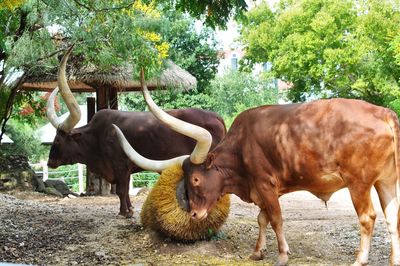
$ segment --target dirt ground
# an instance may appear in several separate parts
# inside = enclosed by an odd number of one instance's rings
[[[272,265],[277,257],[276,241],[272,228],[268,227],[266,257],[263,261],[254,262],[248,259],[253,250],[258,234],[257,215],[259,210],[255,205],[246,203],[232,195],[231,212],[218,237],[208,241],[200,241],[193,243],[176,242],[142,227],[139,217],[141,207],[146,195],[130,196],[135,208],[135,219],[125,219],[117,215],[119,202],[117,196],[103,197],[84,197],[59,199],[32,192],[19,192],[12,195],[0,194],[0,262],[41,265],[228,265]],[[358,221],[347,190],[341,190],[333,195],[326,208],[324,203],[307,192],[297,192],[283,196],[280,201],[283,209],[285,234],[292,253],[289,260],[289,265],[349,265],[354,261],[359,242],[359,232]],[[370,255],[370,265],[388,265],[390,253],[390,241],[383,215],[378,202],[376,194],[374,194],[374,204],[378,214]]]

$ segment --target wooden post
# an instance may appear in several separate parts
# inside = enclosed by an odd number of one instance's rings
[[[111,109],[118,110],[118,92],[117,88],[112,87],[108,90],[108,94],[109,108]],[[114,184],[112,185],[111,186],[111,194],[116,194],[116,185]]]
[[[46,161],[42,161],[42,167],[43,171],[42,169],[43,175],[43,181],[46,181],[48,178],[48,168],[47,163]]]
[[[105,87],[103,84],[99,84],[95,83],[97,84],[91,84],[89,85],[96,89],[96,102],[97,106],[96,110],[98,111],[109,108],[109,88]],[[105,180],[101,177],[94,175],[96,174],[91,174],[91,179],[90,179],[92,186],[92,191],[96,194],[104,195],[108,195],[110,194],[111,184],[110,184]]]
[[[105,87],[96,86],[96,95],[97,107],[97,111],[104,109],[107,109],[109,106],[109,89]]]
[[[79,188],[79,193],[82,193],[84,191],[83,184],[83,165],[79,163],[78,164],[78,178],[79,182],[78,180]]]
[[[133,180],[132,175],[130,175],[129,188],[129,194],[132,195],[133,193]]]
[[[86,174],[86,194],[90,195],[98,193],[97,192],[93,180],[95,177],[89,170],[87,167]],[[96,99],[93,97],[87,97],[87,122],[89,123],[90,119],[91,120],[94,115],[96,111]]]
[[[118,89],[113,87],[111,88],[110,88],[108,93],[109,107],[111,109],[118,110]]]

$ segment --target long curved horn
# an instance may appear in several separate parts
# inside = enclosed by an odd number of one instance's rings
[[[142,68],[141,73],[141,85],[143,94],[147,104],[150,110],[154,115],[158,119],[164,123],[170,128],[175,131],[191,138],[195,139],[197,143],[193,151],[190,156],[190,161],[195,164],[199,164],[203,163],[206,159],[212,143],[212,137],[210,133],[205,129],[196,125],[194,125],[178,119],[168,114],[158,107],[152,99],[145,83],[144,78],[144,72]]]
[[[52,125],[56,128],[58,128],[61,123],[60,119],[59,118],[56,114],[54,106],[55,106],[55,98],[58,92],[58,87],[56,87],[50,95],[48,99],[46,112],[48,119]]]
[[[58,76],[57,80],[59,89],[62,97],[70,113],[70,115],[61,123],[54,110],[54,99],[57,92],[57,88],[53,91],[49,98],[47,108],[47,114],[48,118],[54,127],[61,130],[65,132],[69,132],[79,121],[81,116],[80,108],[69,87],[67,82],[66,73],[66,63],[70,54],[71,54],[73,46],[71,46],[67,51],[63,57],[60,64],[58,71]]]
[[[115,130],[119,141],[122,148],[130,160],[138,166],[143,169],[156,172],[160,172],[165,169],[173,165],[177,164],[181,165],[185,159],[189,157],[188,155],[177,157],[173,159],[167,160],[151,160],[144,157],[135,151],[127,140],[122,132],[119,127],[113,124]]]

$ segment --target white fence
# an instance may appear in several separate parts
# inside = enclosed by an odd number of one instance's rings
[[[69,166],[67,170],[49,169],[46,161],[42,161],[42,162],[30,165],[35,169],[35,173],[42,176],[44,182],[48,179],[52,179],[65,181],[67,180],[78,179],[78,191],[76,191],[76,188],[70,187],[71,190],[78,193],[82,193],[85,192],[86,166],[82,164],[77,164]],[[142,173],[136,173],[131,175],[129,186],[129,194],[134,195],[139,191],[141,187],[133,187],[133,180],[141,174],[140,182],[141,181],[147,186],[153,182],[154,182],[154,178],[150,178],[155,173],[140,172]],[[142,177],[145,176],[145,178]]]

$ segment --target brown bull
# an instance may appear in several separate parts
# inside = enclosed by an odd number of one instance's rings
[[[283,232],[281,209],[278,200],[281,195],[294,191],[306,190],[325,201],[337,190],[348,187],[361,226],[361,243],[355,265],[367,264],[371,240],[376,214],[371,201],[370,194],[372,185],[376,188],[386,219],[391,238],[391,264],[400,265],[399,218],[399,206],[396,189],[399,178],[399,125],[397,116],[393,111],[358,100],[340,99],[330,99],[298,104],[263,106],[245,111],[237,117],[223,140],[211,151],[196,156],[202,158],[201,162],[192,160],[193,154],[183,162],[184,178],[193,219],[203,220],[221,196],[227,193],[237,194],[243,201],[255,203],[261,208],[258,216],[259,236],[252,259],[263,259],[262,251],[266,241],[266,226],[270,223],[277,237],[279,253],[278,264],[283,265],[288,262],[289,248]],[[183,134],[194,134],[188,130],[182,130],[183,126],[176,126],[175,121],[167,121],[168,116],[152,102],[148,90],[144,87],[144,94],[149,107],[159,119],[179,130]],[[132,151],[126,143],[124,149],[128,152]],[[123,136],[117,135],[123,143]],[[135,162],[140,165],[139,159]]]
[[[55,168],[61,165],[79,163],[86,164],[90,170],[104,178],[111,183],[116,184],[116,191],[120,200],[120,214],[127,217],[132,217],[131,203],[129,197],[129,182],[131,173],[142,171],[142,169],[130,161],[124,153],[115,137],[115,133],[112,127],[113,122],[123,130],[131,144],[141,153],[147,157],[154,159],[164,159],[179,156],[190,153],[196,145],[194,140],[175,132],[161,123],[149,112],[124,112],[113,110],[102,110],[96,113],[88,124],[79,128],[73,128],[80,119],[80,113],[79,108],[67,84],[65,71],[67,59],[72,50],[69,50],[63,58],[60,65],[58,76],[58,86],[71,114],[65,121],[60,122],[54,111],[54,99],[58,90],[54,90],[49,99],[48,108],[48,118],[57,129],[57,134],[52,145],[49,156],[48,165]],[[188,122],[207,128],[212,134],[212,146],[214,146],[222,139],[226,132],[223,120],[216,113],[195,109],[181,109],[167,112],[173,116]],[[161,171],[154,165],[156,171]]]

